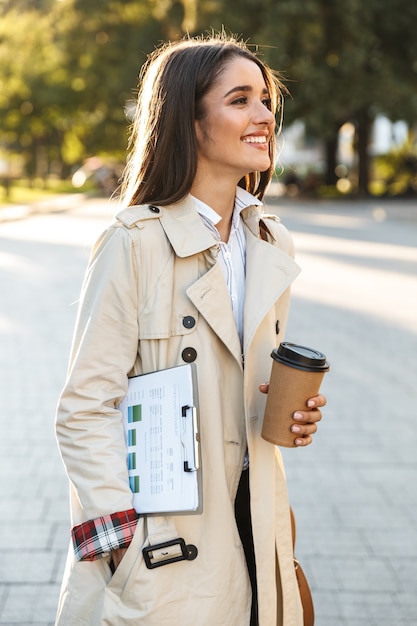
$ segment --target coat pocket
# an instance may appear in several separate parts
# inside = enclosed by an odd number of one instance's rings
[[[137,524],[133,538],[123,558],[106,586],[106,595],[118,601],[122,595],[137,567],[138,561],[143,561],[142,548],[145,541],[144,526],[144,517],[138,519]]]

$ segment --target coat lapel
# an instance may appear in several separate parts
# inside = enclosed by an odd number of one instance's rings
[[[290,285],[299,273],[300,269],[293,259],[279,248],[255,236],[249,227],[246,231],[247,238],[246,257],[246,285],[244,315],[244,353],[246,354],[258,328],[262,320],[281,295]]]
[[[161,207],[160,220],[166,234],[177,255],[182,258],[207,251],[212,267],[187,289],[187,295],[209,324],[233,355],[241,366],[241,358],[242,350],[230,301],[230,297],[219,264],[215,262],[216,254],[213,250],[217,243],[210,231],[206,228],[196,210],[193,200],[188,196],[185,200],[167,207]],[[259,219],[261,215],[258,207],[248,207],[243,213],[246,229],[246,286],[244,316],[244,353],[246,353],[262,320],[281,295],[299,273],[300,269],[293,259],[279,248],[259,238]],[[219,314],[219,303],[223,304]]]
[[[218,245],[213,235],[203,223],[191,198],[187,196],[185,200],[165,208],[161,206],[161,223],[168,238],[177,256],[182,258],[193,255],[206,252],[207,271],[192,285],[188,288],[186,292],[191,301],[236,359],[240,366],[242,362],[241,356],[242,350],[234,318],[229,295],[220,266],[216,262]],[[221,306],[221,312],[219,312],[219,302]]]
[[[219,264],[217,263],[186,291],[187,295],[214,331],[223,342],[233,355],[242,368],[242,350],[238,333],[230,301],[230,296]],[[219,303],[223,305],[219,313]]]

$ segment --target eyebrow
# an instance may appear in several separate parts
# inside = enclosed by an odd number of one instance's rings
[[[253,91],[253,88],[249,85],[240,85],[242,86],[238,86],[234,87],[225,94],[224,98],[225,98],[232,94],[236,92],[248,92]],[[268,94],[269,90],[265,87],[262,91],[263,94]]]

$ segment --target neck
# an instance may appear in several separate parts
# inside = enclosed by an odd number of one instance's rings
[[[222,181],[217,181],[211,185],[206,182],[202,184],[195,180],[191,189],[191,194],[203,202],[208,205],[220,215],[222,219],[216,226],[219,232],[222,241],[227,242],[229,238],[235,202],[236,188],[236,184],[231,184],[228,180],[227,184],[222,184]]]

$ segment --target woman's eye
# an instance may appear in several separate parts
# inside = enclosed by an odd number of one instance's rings
[[[232,104],[246,104],[247,102],[247,98],[246,96],[242,96],[238,98],[237,98],[234,100],[233,100]]]
[[[264,98],[262,102],[267,109],[270,110],[272,109],[272,102],[271,98]]]

